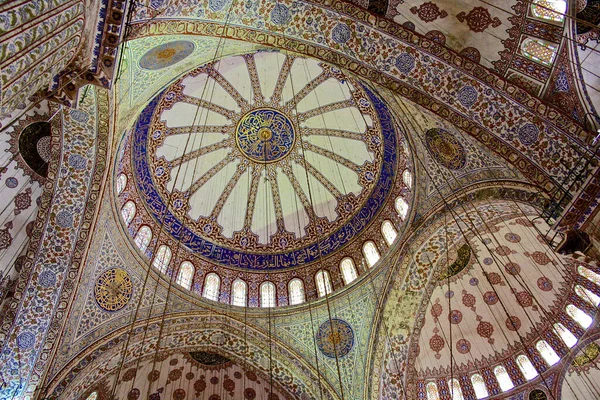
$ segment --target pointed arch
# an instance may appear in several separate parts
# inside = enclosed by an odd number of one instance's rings
[[[305,293],[304,284],[302,280],[298,278],[291,279],[288,284],[289,300],[290,305],[295,305],[300,304],[305,302]]]
[[[240,278],[237,278],[232,285],[232,294],[231,299],[232,305],[244,307],[247,305],[247,283]]]
[[[195,268],[193,264],[189,261],[185,261],[181,263],[176,280],[176,283],[185,288],[189,290],[191,289],[194,273],[195,275]]]
[[[172,257],[172,253],[170,247],[164,244],[158,248],[158,249],[154,257],[152,265],[160,271],[160,272],[165,273]]]
[[[143,252],[145,252],[152,239],[152,231],[150,227],[146,225],[142,225],[139,229],[135,236],[134,241],[138,248]]]
[[[116,189],[117,195],[121,194],[125,188],[127,184],[127,177],[126,175],[122,173],[117,177],[116,184]]]
[[[261,299],[260,303],[261,307],[276,307],[276,288],[274,283],[267,281],[260,284],[260,299]]]
[[[219,297],[220,287],[220,277],[215,273],[210,273],[206,275],[205,280],[203,291],[203,297],[214,301],[218,301]]]

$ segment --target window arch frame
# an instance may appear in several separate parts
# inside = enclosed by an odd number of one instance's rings
[[[395,209],[399,216],[402,221],[405,221],[408,217],[410,206],[405,198],[401,196],[398,196],[394,201],[394,203]]]
[[[448,383],[449,393],[451,397],[452,400],[464,400],[464,396],[462,392],[462,388],[460,382],[457,378],[448,379]]]
[[[564,4],[564,10],[560,10],[556,8],[545,5],[540,5],[541,0],[533,0],[529,8],[530,16],[538,20],[559,25],[563,25],[565,20],[565,16],[567,12],[567,2],[563,0],[550,0],[550,2],[555,3],[560,3]],[[553,13],[559,16],[556,18],[548,17],[538,14],[537,10],[538,6],[545,7],[552,9],[552,11],[545,11],[551,14]]]
[[[527,381],[531,381],[539,376],[539,373],[527,355],[523,354],[519,354],[515,359],[515,360],[520,371]],[[519,361],[524,360],[526,361]]]
[[[134,242],[138,248],[142,253],[145,253],[153,238],[153,234],[152,230],[150,226],[144,224],[144,225],[140,226],[136,233],[135,237],[134,238]],[[148,236],[147,234],[147,239],[143,238],[141,235],[142,230],[150,232]]]
[[[317,294],[319,298],[323,297],[332,293],[333,289],[331,278],[329,272],[325,269],[321,269],[316,273],[314,278],[315,280],[315,285],[317,290]],[[322,282],[322,284],[319,283]]]
[[[512,390],[515,386],[506,369],[503,365],[497,365],[493,370],[494,375],[502,392],[506,392]]]
[[[437,384],[435,381],[429,381],[426,385],[425,390],[426,388],[426,394],[427,400],[440,400],[439,392]],[[432,388],[432,390],[429,389]]]
[[[306,302],[306,295],[304,282],[299,278],[292,278],[288,283],[288,295],[289,299],[288,301],[290,305],[296,305],[301,304]],[[295,300],[294,291],[292,285],[297,282],[300,284],[300,288],[298,296],[301,296],[299,300]]]
[[[209,300],[215,301],[219,302],[220,292],[221,279],[218,274],[214,272],[210,272],[205,276],[202,294],[202,298],[203,297]],[[209,286],[209,279],[214,277],[216,278],[216,284],[213,289],[213,285]]]
[[[125,226],[130,227],[129,226],[135,217],[137,210],[136,203],[132,200],[127,200],[121,208],[121,217],[122,217],[125,224]],[[131,212],[127,214],[127,217],[124,213],[127,206],[128,208],[133,211],[129,211]],[[130,205],[132,207],[128,207]]]
[[[569,304],[565,306],[565,310],[568,316],[574,320],[578,325],[584,329],[588,329],[593,323],[593,317],[592,317],[578,307],[573,304]]]
[[[485,380],[481,374],[477,373],[470,375],[470,380],[477,399],[482,399],[488,397],[489,397],[489,393],[486,383],[485,385]],[[474,382],[476,381],[473,379],[478,379],[478,382]],[[480,389],[479,390],[476,388],[480,387]]]
[[[343,258],[340,262],[339,266],[341,275],[344,282],[344,285],[348,285],[358,278],[358,273],[356,265],[351,257],[348,256]],[[343,266],[349,264],[351,269],[349,275],[346,273],[347,269]],[[345,263],[347,261],[351,264]]]
[[[375,242],[371,240],[368,240],[363,243],[362,249],[363,255],[367,264],[368,268],[373,268],[381,258],[381,254],[379,251]],[[376,255],[377,255],[377,259],[373,261],[371,261],[366,250],[366,249],[369,244],[371,244],[372,245]]]
[[[176,279],[176,283],[181,286],[188,290],[191,290],[195,273],[195,266],[190,260],[185,260],[180,263]],[[184,273],[188,270],[192,272],[187,277],[187,273],[184,277]]]
[[[152,262],[153,267],[154,267],[162,273],[166,273],[172,257],[172,252],[170,248],[167,244],[161,244],[154,255]],[[159,262],[159,257],[162,249],[166,249],[165,254]]]
[[[560,357],[552,347],[544,340],[538,340],[535,345],[537,351],[538,351],[542,358],[549,367],[556,365],[560,361]],[[547,352],[544,352],[540,347],[547,349]]]
[[[246,307],[248,299],[248,286],[246,282],[242,279],[238,277],[233,282],[231,288],[231,305],[242,307]],[[242,295],[236,294],[236,287],[242,287],[243,289]]]
[[[566,327],[560,322],[555,322],[552,326],[552,330],[561,340],[568,348],[572,348],[578,343],[578,338]]]
[[[382,222],[381,227],[381,232],[384,239],[387,244],[391,247],[395,242],[398,237],[398,232],[396,228],[392,222],[387,219]],[[393,237],[389,236],[385,232],[384,226],[388,226],[391,228],[391,232],[393,232]]]
[[[265,281],[261,283],[259,288],[260,302],[260,308],[272,308],[277,307],[276,286],[273,282],[269,281]],[[265,288],[272,288],[268,291],[265,291]]]
[[[549,42],[542,40],[538,38],[530,37],[524,37],[519,46],[519,51],[520,55],[530,60],[540,64],[548,67],[553,65],[557,55],[559,44],[552,44]],[[525,49],[526,45],[530,42],[534,42],[541,46],[546,48],[552,50],[552,54],[549,61],[540,58],[534,55]]]
[[[128,181],[127,175],[124,173],[120,173],[117,177],[115,185],[116,193],[118,195],[119,195],[123,192],[127,185]]]
[[[407,167],[402,173],[402,180],[408,189],[412,190],[414,181],[413,182],[413,177],[411,172]]]
[[[600,296],[597,295],[590,290],[581,285],[576,284],[574,290],[577,296],[593,307],[600,307]]]

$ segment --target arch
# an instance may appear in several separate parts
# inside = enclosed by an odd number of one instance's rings
[[[239,278],[237,278],[232,285],[232,289],[231,304],[237,306],[245,307],[247,304],[247,286],[246,282]]]
[[[138,248],[143,252],[145,252],[152,239],[152,231],[150,227],[146,225],[142,225],[139,229],[135,236],[134,241]]]
[[[503,365],[499,365],[494,368],[493,372],[496,378],[502,391],[505,392],[510,390],[515,387],[506,369]]]
[[[460,384],[459,380],[455,378],[451,378],[453,379],[448,380],[448,384],[452,400],[464,400],[464,398]]]
[[[116,184],[116,189],[117,195],[122,193],[127,183],[127,177],[126,175],[122,173],[117,177]]]
[[[97,400],[98,396],[98,395],[97,391],[93,391],[86,399],[87,400]]]
[[[541,340],[536,343],[536,348],[542,357],[549,366],[555,365],[560,359],[560,358],[551,346],[544,340]]]
[[[290,305],[295,305],[300,304],[305,302],[305,292],[304,285],[302,280],[298,278],[291,279],[288,284],[289,300]]]
[[[318,297],[322,297],[332,292],[332,288],[330,276],[327,270],[321,270],[316,273],[315,280],[317,289]]]
[[[523,40],[520,47],[522,55],[530,59],[545,65],[551,65],[553,62],[556,55],[557,49],[557,45],[549,44],[538,39],[530,38],[528,37]]]
[[[381,226],[381,231],[384,238],[387,244],[390,246],[393,244],[397,237],[397,232],[394,226],[391,221],[387,220],[384,220]]]
[[[193,264],[189,261],[185,261],[181,263],[178,274],[176,279],[176,283],[185,288],[189,290],[191,289],[193,278],[195,272],[195,268]]]
[[[566,307],[566,311],[569,316],[579,324],[582,328],[587,329],[591,325],[593,321],[592,317],[587,314],[576,306],[572,304],[568,304]]]
[[[531,5],[531,9],[532,15],[538,18],[562,23],[564,20],[567,7],[566,1],[562,0],[534,0]]]
[[[373,267],[377,262],[380,258],[380,254],[374,242],[372,241],[366,241],[363,245],[363,253],[369,267]]]
[[[129,225],[133,219],[136,213],[136,206],[134,202],[130,200],[129,199],[123,206],[121,210],[121,215],[124,221],[126,226],[130,226]]]
[[[476,395],[477,399],[482,399],[489,396],[488,391],[483,378],[480,374],[473,374],[471,377],[471,382]]]
[[[408,188],[411,189],[412,189],[412,183],[413,185],[412,177],[412,173],[407,169],[405,169],[402,175],[403,181]]]
[[[172,256],[172,252],[169,246],[162,244],[158,249],[154,257],[152,265],[160,271],[160,272],[165,273],[170,262]]]
[[[600,304],[600,296],[599,296],[587,289],[580,285],[576,285],[575,288],[575,293],[582,299],[589,304],[595,307],[599,306]]]
[[[404,220],[408,217],[409,206],[406,200],[402,197],[397,197],[395,201],[395,207],[401,219]]]
[[[426,388],[427,400],[440,400],[437,385],[435,382],[431,382],[427,383]]]
[[[347,257],[342,259],[340,263],[340,268],[343,280],[345,285],[347,285],[354,281],[358,277],[355,265],[351,257]]]
[[[569,348],[572,348],[577,343],[578,339],[561,323],[555,323],[553,326],[553,330]]]
[[[600,275],[593,271],[581,265],[580,264],[577,268],[577,270],[578,274],[582,276],[598,286],[600,286]]]
[[[203,291],[203,297],[214,301],[218,301],[219,297],[220,285],[220,277],[215,273],[210,273],[206,275],[205,280]]]
[[[516,357],[516,361],[519,368],[525,378],[529,381],[537,377],[538,373],[537,371],[527,356],[522,354]]]
[[[260,303],[261,307],[276,307],[276,288],[274,283],[267,281],[260,284]]]

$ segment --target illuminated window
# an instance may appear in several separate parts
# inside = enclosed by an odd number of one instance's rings
[[[531,6],[532,14],[536,17],[549,20],[560,22],[564,22],[564,15],[566,11],[566,1],[560,0],[534,0]]]
[[[476,395],[477,399],[482,399],[489,396],[483,377],[479,374],[475,374],[471,376],[471,382]]]
[[[153,262],[153,266],[159,270],[160,272],[165,273],[170,262],[172,255],[170,248],[166,245],[161,245],[158,249],[155,255]]]
[[[380,255],[376,246],[374,242],[370,241],[368,241],[364,243],[363,248],[363,253],[366,259],[367,263],[369,267],[373,267],[376,264],[380,257]]]
[[[188,261],[185,261],[181,263],[179,271],[176,279],[176,283],[189,290],[191,289],[193,278],[195,271],[195,269],[192,263]]]
[[[387,220],[385,220],[382,224],[381,229],[383,236],[387,243],[387,244],[391,246],[396,239],[397,237],[397,232],[393,225],[391,221]]]
[[[401,197],[397,197],[395,203],[395,207],[399,215],[402,219],[403,220],[405,220],[408,214],[409,206],[405,199]]]
[[[291,305],[301,304],[301,303],[305,302],[305,293],[303,281],[298,278],[294,278],[289,282],[288,287],[289,292],[290,300],[289,299]]]
[[[511,379],[504,366],[500,365],[495,367],[493,371],[496,378],[502,391],[506,392],[514,388],[514,385]]]
[[[142,252],[145,252],[152,238],[152,233],[151,229],[147,225],[143,225],[138,231],[134,239],[135,243]]]
[[[353,260],[348,257],[342,260],[340,264],[341,273],[345,284],[347,285],[353,281],[357,278],[357,272]]]
[[[537,61],[546,65],[550,65],[553,61],[557,50],[556,45],[548,44],[540,40],[531,38],[527,38],[522,41],[521,47],[521,51],[524,56],[533,60]]]
[[[578,323],[581,327],[585,329],[589,327],[593,323],[593,319],[583,311],[575,306],[571,304],[566,306],[566,311],[569,316]]]
[[[232,287],[232,305],[244,307],[246,306],[247,298],[247,284],[242,280],[238,278],[233,282]]]
[[[426,386],[427,400],[439,400],[440,398],[438,392],[437,386],[435,382],[429,382]]]
[[[210,273],[206,275],[204,287],[203,292],[203,297],[214,301],[218,301],[220,288],[220,277],[215,273]]]
[[[560,359],[559,357],[552,347],[544,340],[541,340],[536,343],[536,348],[546,362],[550,366],[555,365]]]
[[[332,287],[330,277],[328,271],[321,270],[316,274],[315,278],[318,295],[320,298],[332,292]]]
[[[116,184],[116,186],[117,194],[123,193],[122,192],[126,186],[127,182],[127,178],[125,174],[120,174],[117,179]]]
[[[412,188],[412,176],[411,172],[407,169],[405,170],[404,171],[402,177],[403,177],[403,181],[405,184],[409,189]]]
[[[261,307],[275,307],[276,303],[276,289],[275,285],[271,282],[265,282],[261,284],[260,289]]]
[[[96,391],[93,392],[88,396],[86,400],[97,400],[98,395]]]
[[[553,330],[562,340],[569,348],[571,348],[576,344],[578,340],[565,326],[560,323],[555,323],[553,326]]]
[[[579,274],[595,284],[599,286],[600,286],[600,275],[583,266],[579,265],[581,266],[578,266],[577,270]]]
[[[588,303],[593,306],[599,306],[600,304],[600,296],[599,296],[587,289],[579,285],[575,285],[575,293],[581,298]]]
[[[134,217],[136,212],[136,206],[134,202],[133,201],[129,201],[124,204],[124,205],[121,210],[121,214],[124,221],[127,227],[130,224]]]
[[[461,387],[459,381],[455,378],[448,380],[448,384],[449,388],[452,398],[452,400],[464,400],[464,396],[463,396]]]
[[[518,365],[523,375],[528,381],[533,379],[537,377],[538,373],[534,366],[526,355],[519,355],[516,359]]]

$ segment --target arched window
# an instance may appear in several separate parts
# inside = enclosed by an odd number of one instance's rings
[[[550,20],[560,22],[564,22],[564,15],[566,11],[566,1],[562,0],[534,0],[531,6],[531,10],[533,15],[538,18]]]
[[[134,217],[136,213],[136,206],[134,202],[130,200],[130,201],[126,202],[122,208],[121,210],[121,214],[126,226],[130,224]]]
[[[397,232],[391,221],[387,220],[386,220],[382,223],[381,230],[384,238],[389,246],[391,246],[396,239],[397,237]]]
[[[593,319],[583,311],[577,307],[571,304],[566,306],[566,311],[569,316],[579,324],[582,328],[586,329],[593,323]]]
[[[495,367],[493,371],[496,378],[502,391],[506,392],[515,387],[511,379],[504,366],[500,365]]]
[[[599,296],[587,289],[579,285],[575,285],[575,293],[581,298],[588,303],[593,306],[599,306],[600,304],[600,296]]]
[[[476,395],[477,399],[482,399],[489,396],[483,377],[479,374],[475,374],[471,376],[471,382]]]
[[[563,324],[559,323],[555,323],[553,326],[553,330],[562,340],[569,348],[571,348],[576,344],[578,340]]]
[[[408,214],[409,206],[405,199],[401,197],[397,197],[395,203],[395,207],[398,213],[402,220],[406,219]]]
[[[455,378],[453,378],[448,381],[448,384],[451,396],[452,396],[452,400],[464,400],[464,395],[463,397],[462,391],[459,380]]]
[[[144,224],[138,231],[134,239],[135,243],[142,252],[145,252],[152,238],[152,231],[150,227]]]
[[[315,278],[318,295],[318,297],[322,297],[332,292],[332,287],[330,277],[328,271],[322,270],[317,272]]]
[[[357,278],[357,272],[354,263],[352,259],[347,257],[342,260],[340,264],[340,268],[343,280],[345,285],[347,285],[353,281]]]
[[[215,273],[210,273],[206,275],[203,292],[203,297],[214,301],[218,301],[220,288],[220,277]]]
[[[98,393],[95,391],[93,392],[88,396],[86,400],[97,400],[98,396]]]
[[[560,359],[559,357],[552,347],[544,340],[541,340],[536,343],[536,348],[548,365],[551,366],[555,365]]]
[[[126,186],[127,182],[127,178],[125,174],[120,174],[117,179],[116,184],[116,188],[117,194],[123,193],[122,192]]]
[[[290,305],[294,305],[299,304],[305,302],[305,293],[303,281],[298,278],[295,278],[290,281],[288,285],[289,295],[289,299]]]
[[[427,400],[438,400],[440,399],[437,386],[435,382],[431,382],[427,383],[426,388]]]
[[[263,282],[260,286],[261,307],[276,307],[276,289],[275,285],[271,282]]]
[[[517,364],[523,375],[528,381],[533,379],[537,377],[538,373],[534,366],[526,355],[519,355],[516,359]]]
[[[379,260],[380,256],[379,252],[374,242],[370,241],[366,241],[363,246],[363,253],[369,267],[373,267],[377,262]]]
[[[402,177],[403,177],[403,181],[405,184],[409,189],[412,188],[412,176],[411,172],[407,169],[405,170],[404,171]]]
[[[595,284],[599,286],[600,286],[600,275],[585,267],[580,265],[581,266],[578,266],[577,270],[579,274]]]
[[[153,262],[153,266],[159,270],[160,272],[165,273],[170,262],[172,256],[172,252],[168,246],[163,244],[158,249],[155,255]]]
[[[232,287],[232,305],[238,306],[245,307],[247,303],[247,284],[243,280],[238,278],[233,282]]]
[[[546,65],[550,65],[553,61],[557,50],[556,45],[548,44],[540,40],[531,38],[527,38],[522,41],[521,47],[521,51],[524,56],[533,60],[541,63]]]
[[[191,289],[193,278],[195,271],[194,265],[190,261],[185,261],[181,263],[178,274],[176,279],[176,283],[189,290]]]

